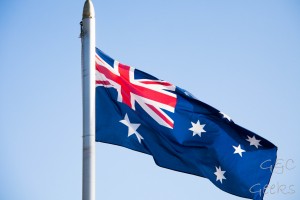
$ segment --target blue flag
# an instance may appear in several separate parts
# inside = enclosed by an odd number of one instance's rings
[[[276,160],[277,147],[270,142],[256,134],[235,124],[228,115],[198,100],[187,91],[168,82],[160,80],[148,74],[129,66],[120,63],[106,55],[96,48],[96,141],[119,145],[137,151],[152,155],[157,165],[166,168],[207,178],[217,187],[229,193],[242,197],[254,199],[263,199],[264,192],[270,180]]]

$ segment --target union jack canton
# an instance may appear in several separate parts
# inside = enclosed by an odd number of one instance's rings
[[[269,183],[272,173],[272,168],[275,164],[277,147],[262,137],[235,124],[229,116],[193,97],[189,92],[170,83],[156,78],[135,68],[119,63],[96,48],[96,141],[117,145],[151,155],[158,166],[206,178],[223,191],[242,197],[259,200],[263,199],[265,190]]]
[[[148,114],[158,123],[163,126],[170,128],[173,128],[175,122],[163,111],[166,110],[174,113],[176,102],[176,94],[169,91],[175,91],[175,86],[165,81],[149,79],[135,79],[134,75],[135,69],[126,65],[120,63],[109,59],[102,58],[96,53],[96,86],[112,87],[116,89],[118,93],[117,100],[127,105],[135,111],[135,102],[141,106],[145,111]]]

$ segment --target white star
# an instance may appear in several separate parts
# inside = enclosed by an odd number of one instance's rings
[[[229,121],[232,121],[230,117],[226,114],[222,112],[219,113],[223,115],[223,118],[225,118]]]
[[[140,125],[141,124],[135,123],[131,123],[129,119],[127,113],[122,121],[121,119],[120,122],[127,126],[128,128],[128,137],[134,134],[135,134],[139,142],[140,143],[142,142],[140,141],[144,138],[136,131]]]
[[[191,122],[192,126],[189,130],[193,131],[193,136],[198,135],[201,137],[201,133],[203,132],[207,132],[204,130],[204,127],[206,124],[201,125],[199,120],[198,119],[197,123],[195,123]]]
[[[190,96],[190,95],[187,91],[183,92],[188,96]]]
[[[254,135],[253,135],[252,139],[249,135],[248,137],[247,135],[248,139],[245,139],[250,142],[250,145],[254,145],[257,149],[259,147],[257,146],[262,146],[262,145],[258,143],[262,140],[257,140]]]
[[[242,158],[242,153],[247,151],[244,150],[240,148],[242,147],[239,145],[237,147],[235,146],[232,147],[235,149],[234,154],[238,153]]]
[[[227,178],[224,176],[224,173],[227,171],[222,171],[220,165],[218,169],[216,166],[216,172],[214,173],[216,176],[216,181],[218,181],[219,180],[222,184],[222,180]]]

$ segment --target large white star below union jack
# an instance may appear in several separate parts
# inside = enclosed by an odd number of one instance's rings
[[[207,124],[202,124],[202,126],[199,120],[195,123],[191,122],[192,126],[192,127],[188,129],[192,131],[193,131],[193,136],[198,135],[201,137],[201,133],[206,132],[204,129],[204,126]]]
[[[120,122],[127,126],[128,128],[128,137],[129,137],[134,134],[135,134],[140,144],[142,142],[140,141],[144,138],[137,132],[137,130],[140,125],[141,124],[135,123],[131,123],[129,119],[127,113],[124,118],[125,119],[118,121]]]

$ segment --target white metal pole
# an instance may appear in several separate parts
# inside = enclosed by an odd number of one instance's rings
[[[95,200],[95,14],[93,5],[90,0],[86,0],[84,6],[83,10],[83,14],[81,26],[82,60],[82,84],[83,106],[83,154],[82,189],[82,200]]]

